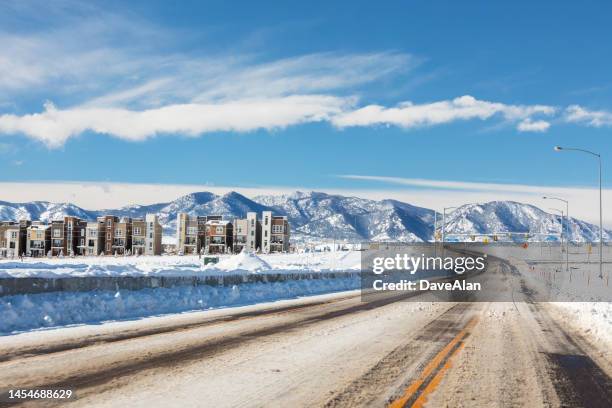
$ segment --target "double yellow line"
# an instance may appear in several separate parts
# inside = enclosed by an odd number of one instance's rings
[[[388,408],[402,408],[408,406],[415,408],[422,407],[426,401],[429,394],[435,390],[444,376],[445,372],[451,367],[451,361],[461,350],[464,346],[463,340],[470,334],[470,330],[474,327],[477,322],[477,317],[472,317],[464,327],[435,357],[428,363],[419,377],[407,387],[403,395],[390,404]]]

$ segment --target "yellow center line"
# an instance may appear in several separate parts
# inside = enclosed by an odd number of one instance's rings
[[[399,398],[393,401],[388,408],[400,408],[405,406],[408,401],[412,398],[417,391],[437,368],[440,367],[439,371],[436,374],[426,386],[412,406],[413,407],[422,407],[427,395],[435,389],[441,380],[444,374],[450,367],[450,361],[462,348],[464,344],[458,344],[466,337],[477,322],[477,317],[472,317],[462,330],[433,358],[426,366],[420,376],[407,387],[403,395]],[[441,368],[440,366],[452,350],[452,353],[444,365]]]

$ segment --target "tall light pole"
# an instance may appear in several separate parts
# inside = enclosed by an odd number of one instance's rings
[[[442,245],[444,245],[445,240],[445,236],[446,218],[446,211],[452,209],[456,209],[460,207],[452,206],[450,207],[444,207],[443,211],[442,230]]]
[[[446,256],[445,255],[445,249],[444,245],[445,241],[445,237],[446,217],[446,211],[450,209],[455,209],[460,207],[454,207],[450,206],[452,207],[444,207],[443,210],[442,232],[442,257]]]
[[[583,149],[577,148],[571,148],[556,146],[554,148],[555,151],[576,151],[589,154],[596,157],[598,159],[599,169],[599,229],[599,253],[600,257],[599,278],[603,280],[603,225],[602,194],[602,168],[601,155],[597,153]]]
[[[562,210],[555,208],[548,208],[551,210],[559,212],[561,216],[561,232],[560,236],[561,238],[561,251],[563,251],[563,222],[564,214],[563,210]],[[566,270],[569,271],[567,253],[567,249],[566,252]]]
[[[566,239],[566,271],[569,271],[569,242],[570,238],[569,221],[569,202],[566,200],[561,198],[555,197],[550,197],[545,196],[541,197],[544,199],[555,200],[560,201],[565,203],[566,207],[565,217],[566,219],[565,231]],[[563,232],[563,227],[562,230]]]

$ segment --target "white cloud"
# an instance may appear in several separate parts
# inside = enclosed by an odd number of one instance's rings
[[[263,99],[246,99],[213,104],[179,104],[139,111],[135,111],[121,108],[104,108],[80,107],[69,109],[57,109],[51,103],[47,103],[43,112],[20,116],[9,114],[0,116],[0,133],[14,134],[20,133],[42,142],[51,147],[61,146],[70,138],[87,131],[110,135],[130,141],[141,141],[159,134],[176,134],[190,136],[197,136],[207,132],[228,131],[245,132],[260,129],[274,129],[302,123],[326,120],[343,110],[350,101],[346,99],[321,95],[296,95],[284,97]]]
[[[517,125],[517,129],[522,132],[546,132],[550,127],[550,123],[546,121],[542,120],[534,120],[527,118],[522,121]]]
[[[604,111],[603,110],[593,111],[589,110],[578,105],[570,105],[565,111],[565,120],[571,123],[586,124],[584,125],[595,127],[612,126],[612,112]]]
[[[469,95],[465,95],[454,99],[422,104],[403,103],[392,109],[377,105],[370,105],[335,116],[331,122],[339,128],[358,126],[387,125],[393,125],[405,128],[410,128],[422,126],[430,126],[448,123],[460,120],[480,119],[485,120],[497,115],[509,121],[523,120],[535,115],[551,115],[555,113],[555,107],[543,105],[509,105],[501,103],[479,100]]]
[[[116,107],[97,107],[89,104],[67,109],[58,109],[51,102],[46,103],[43,112],[18,116],[11,114],[0,115],[0,133],[9,134],[20,133],[42,142],[51,147],[59,147],[69,139],[87,131],[110,135],[129,141],[141,141],[160,134],[175,134],[193,137],[212,132],[224,131],[245,132],[260,129],[274,129],[311,122],[328,121],[339,127],[356,126],[370,126],[379,123],[388,123],[407,128],[418,126],[431,126],[461,120],[477,119],[486,120],[498,114],[507,121],[524,120],[518,125],[528,127],[530,131],[545,130],[546,122],[541,121],[531,122],[530,115],[550,115],[556,111],[552,107],[540,105],[512,105],[478,100],[470,96],[463,96],[452,100],[419,105],[404,103],[398,108],[386,108],[379,106],[368,106],[354,110],[356,98],[325,95],[308,94],[258,98],[248,98],[211,102],[172,104],[154,108],[139,110]]]

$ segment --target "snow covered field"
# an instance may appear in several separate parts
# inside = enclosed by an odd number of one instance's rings
[[[195,256],[168,256],[88,257],[68,258],[25,258],[23,262],[16,260],[0,260],[0,277],[43,277],[47,278],[101,276],[188,276],[208,274],[231,273],[274,273],[308,271],[313,272],[360,270],[360,251],[347,251],[345,252],[323,252],[255,255],[251,254],[221,255],[219,263],[204,266],[203,260]]]

